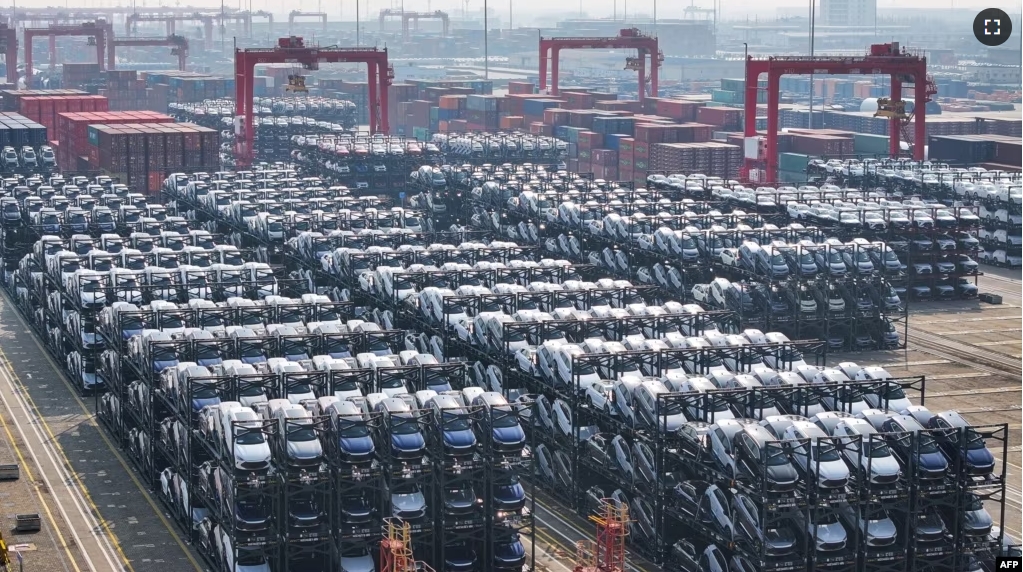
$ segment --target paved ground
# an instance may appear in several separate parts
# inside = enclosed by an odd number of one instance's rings
[[[0,297],[0,397],[3,414],[14,439],[3,439],[16,458],[20,450],[34,479],[24,469],[20,483],[0,483],[0,504],[5,522],[13,512],[40,512],[44,517],[43,532],[29,539],[40,549],[26,556],[26,566],[31,559],[41,562],[36,570],[68,570],[73,572],[120,570],[143,572],[187,572],[201,569],[194,555],[188,550],[150,493],[144,490],[120,453],[97,424],[92,401],[80,399],[13,307],[6,295]],[[34,487],[40,492],[36,503],[27,492]],[[18,496],[14,507],[8,508],[10,495]],[[8,455],[2,445],[0,455]]]

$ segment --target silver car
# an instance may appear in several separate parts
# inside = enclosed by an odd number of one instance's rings
[[[892,454],[885,441],[871,423],[865,419],[853,418],[844,418],[833,429],[832,436],[838,438],[843,444],[842,453],[849,465],[856,468],[874,484],[892,484],[899,480],[901,472],[901,467],[898,461]],[[852,445],[857,439],[860,445]]]
[[[816,475],[818,486],[825,489],[839,489],[844,488],[849,478],[849,470],[841,455],[837,449],[836,445],[823,430],[808,420],[796,420],[784,431],[784,439],[798,440],[799,444],[792,447],[793,463],[804,476]]]

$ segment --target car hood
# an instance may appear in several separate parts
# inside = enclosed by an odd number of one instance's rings
[[[493,437],[495,441],[504,444],[517,444],[525,441],[525,436],[522,428],[516,425],[512,427],[497,427],[493,429]]]
[[[832,480],[844,480],[849,478],[850,474],[847,465],[840,459],[833,461],[823,461],[817,464],[819,472],[819,476],[823,479]]]
[[[302,441],[298,442],[289,440],[287,443],[287,452],[290,458],[300,460],[309,460],[316,459],[322,456],[323,451],[319,441],[314,440],[310,441]]]
[[[837,523],[816,525],[816,538],[819,543],[838,543],[845,542],[848,537],[844,528],[841,524],[836,522]],[[808,524],[808,532],[813,533],[815,529],[813,524]]]
[[[894,540],[898,535],[896,526],[891,519],[886,517],[880,519],[867,521],[866,526],[868,537],[879,540],[886,539],[890,539]]]
[[[413,512],[425,510],[426,504],[424,495],[420,492],[410,493],[391,494],[391,500],[392,504],[396,510],[407,512]]]
[[[788,463],[777,465],[769,465],[766,470],[766,477],[772,482],[780,484],[788,484],[796,482],[798,478],[798,474],[792,465]]]
[[[422,435],[417,432],[409,434],[392,434],[391,438],[392,446],[399,451],[410,452],[414,452],[421,451],[425,446],[425,442]]]
[[[922,470],[929,472],[947,471],[948,463],[944,456],[939,452],[933,452],[931,453],[920,453],[918,456],[919,465]]]
[[[241,462],[247,462],[256,463],[269,461],[271,455],[269,446],[266,442],[250,445],[235,444],[234,449],[234,454],[237,460]]]
[[[221,401],[219,397],[213,397],[211,398],[206,398],[192,399],[192,406],[193,412],[197,412],[202,410],[205,406],[219,404]]]
[[[461,449],[473,447],[476,441],[473,431],[469,430],[456,430],[452,431],[445,431],[443,435],[444,444],[449,447]]]
[[[82,372],[82,380],[83,386],[90,387],[97,385],[99,382],[97,374],[93,373],[86,373]]]
[[[495,485],[493,488],[493,496],[494,500],[500,503],[510,504],[520,502],[525,499],[525,493],[524,489],[520,483],[510,483],[512,484]]]
[[[773,552],[786,552],[793,549],[796,544],[796,535],[790,526],[782,526],[780,527],[767,529],[764,535],[764,542]]]
[[[244,503],[238,503],[236,506],[236,518],[241,521],[252,524],[260,524],[269,520],[270,516],[270,511],[260,506]]]
[[[376,568],[372,557],[367,554],[367,555],[355,557],[340,557],[340,567],[343,572],[375,572]]]
[[[994,457],[990,451],[986,448],[981,449],[968,449],[966,455],[966,464],[975,468],[982,468],[993,467],[994,463]]]
[[[368,436],[362,437],[340,437],[340,448],[345,452],[349,454],[363,455],[372,453],[375,447],[372,438]]]
[[[870,471],[875,475],[880,476],[885,476],[898,475],[901,471],[901,466],[897,459],[891,455],[881,457],[869,458],[865,456],[861,458],[864,467],[869,466]]]
[[[978,510],[968,510],[961,513],[961,518],[964,528],[973,531],[987,531],[992,527],[993,523],[991,515],[983,508]]]
[[[466,489],[457,489],[459,490],[448,491],[444,493],[444,504],[450,508],[461,509],[469,508],[476,504],[476,499],[473,491]]]

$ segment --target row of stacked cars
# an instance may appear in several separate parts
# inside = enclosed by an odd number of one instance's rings
[[[322,570],[372,571],[383,518],[396,518],[412,526],[414,547],[438,569],[459,570],[490,569],[520,569],[526,555],[514,527],[529,517],[526,494],[518,479],[523,438],[506,438],[519,421],[502,397],[466,383],[461,365],[439,363],[433,355],[405,349],[406,332],[377,324],[371,314],[311,289],[308,278],[265,263],[259,250],[236,246],[241,232],[279,241],[306,228],[316,228],[332,239],[350,236],[355,242],[422,235],[411,229],[423,218],[416,212],[377,210],[378,201],[356,197],[285,168],[243,173],[172,175],[166,185],[177,201],[160,205],[107,179],[21,179],[4,194],[19,208],[20,219],[4,218],[4,280],[55,356],[67,361],[68,373],[81,391],[97,395],[101,417],[149,483],[162,492],[168,508],[216,570],[277,570],[285,558]],[[31,215],[38,201],[41,209],[73,203],[87,216],[34,225]],[[236,232],[208,231],[195,216],[222,216]],[[483,536],[457,532],[482,529],[490,521],[506,533],[483,547]],[[337,556],[311,557],[316,547],[327,548],[336,540],[341,549]],[[334,495],[336,479],[348,483],[339,497]],[[291,477],[301,477],[300,492],[289,484]],[[506,470],[487,471],[502,458]],[[89,216],[105,207],[111,218]],[[202,200],[222,193],[231,200]]]
[[[514,240],[540,244],[553,255],[599,266],[614,276],[661,287],[686,300],[696,300],[693,285],[710,282],[715,274],[740,284],[748,303],[736,304],[720,299],[719,306],[758,320],[758,327],[782,330],[793,338],[809,335],[833,338],[837,347],[890,347],[891,323],[905,311],[901,300],[970,296],[976,287],[958,279],[928,285],[907,283],[906,277],[929,271],[909,242],[855,239],[843,242],[817,227],[796,222],[773,224],[768,215],[728,207],[716,202],[687,198],[673,201],[671,189],[624,189],[611,182],[574,179],[567,174],[521,167],[511,174],[481,170],[465,182],[475,209],[469,224],[501,233]],[[726,181],[696,177],[685,182],[691,188],[722,188]],[[940,261],[943,270],[947,264],[969,266],[972,262],[951,256]],[[827,321],[839,318],[846,322],[831,327]],[[828,297],[842,304],[825,302]],[[702,296],[700,302],[714,301]]]
[[[966,204],[980,219],[973,224],[980,227],[969,231],[981,242],[973,256],[982,263],[1014,268],[1021,265],[1021,234],[1023,195],[1023,179],[1020,174],[981,167],[951,167],[945,164],[904,160],[874,160],[867,162],[867,168],[862,170],[863,164],[853,160],[833,160],[830,172],[847,171],[852,163],[861,166],[860,179],[864,184],[876,186],[886,196],[897,197],[917,195],[934,202],[941,201],[938,206],[951,205],[954,210],[962,212]]]
[[[461,457],[469,437],[465,430],[425,421],[461,408],[489,412],[470,425],[480,455],[530,460],[547,489],[577,506],[589,496],[628,503],[633,513],[633,547],[670,546],[687,570],[765,568],[760,551],[724,540],[708,525],[684,530],[659,518],[690,507],[683,499],[661,504],[678,485],[695,480],[721,486],[726,464],[751,500],[763,531],[774,502],[754,494],[753,482],[767,483],[770,473],[738,449],[752,418],[801,414],[810,424],[878,410],[886,423],[907,416],[930,423],[921,410],[910,410],[885,372],[846,364],[837,371],[805,364],[818,346],[735,326],[734,313],[671,302],[654,288],[608,278],[601,268],[546,256],[535,246],[495,239],[493,233],[424,236],[406,225],[421,214],[354,205],[339,189],[283,171],[169,177],[166,191],[176,201],[161,215],[156,205],[134,201],[146,226],[114,228],[132,246],[131,231],[168,236],[153,247],[183,253],[200,219],[214,250],[238,252],[244,264],[263,263],[248,258],[280,247],[290,267],[271,266],[273,281],[243,277],[240,289],[216,279],[196,287],[139,284],[137,299],[118,299],[116,289],[77,295],[48,273],[46,240],[9,279],[24,284],[44,283],[42,298],[27,286],[25,307],[33,317],[43,308],[42,332],[61,325],[47,314],[50,289],[82,316],[95,312],[99,339],[97,375],[111,390],[102,409],[140,466],[158,481],[182,522],[197,528],[197,542],[218,568],[229,570],[240,564],[275,567],[266,537],[285,545],[318,541],[318,498],[283,495],[283,512],[264,508],[275,475],[301,469],[308,475],[353,465],[341,450],[339,403],[347,420],[414,418],[422,441],[451,444],[438,458]],[[340,503],[340,515],[357,525],[367,503],[381,516],[396,516],[414,523],[413,541],[454,514],[479,513],[458,499],[483,496],[485,506],[523,514],[514,483],[502,480],[453,481],[461,495],[434,496],[409,468],[423,447],[404,423],[380,423],[370,434],[377,463],[403,465],[400,475],[383,470],[372,488],[342,483],[358,493]],[[846,564],[863,549],[865,533],[849,527],[841,556],[809,547],[829,529],[831,514],[849,509],[863,517],[870,504],[846,494],[833,511],[813,512],[800,500],[783,512],[802,539],[784,561],[800,561],[799,567]],[[457,529],[432,531],[446,539],[433,566],[451,570],[522,568],[526,556],[512,523],[491,528],[503,531],[488,543],[459,540]],[[975,543],[963,544],[960,516],[948,523],[942,507],[966,498],[956,475],[965,461],[947,460],[942,484],[956,499],[932,503],[949,532],[939,541],[917,540],[918,534],[901,527],[897,545],[915,550],[941,547],[930,558],[945,558],[953,545],[969,556],[985,554]],[[723,456],[710,447],[666,454],[700,424],[732,432],[718,399],[740,420]],[[762,450],[778,449],[798,471],[797,444],[833,443],[830,428],[822,438],[797,420],[810,437],[767,441]],[[366,537],[351,533],[341,543],[345,569],[360,570],[369,564]],[[291,443],[289,427],[305,424],[306,413],[312,421],[324,462],[315,465],[315,445]],[[91,248],[62,229],[61,249],[91,251],[107,247],[97,226]],[[801,475],[787,496],[810,500],[813,480]],[[284,217],[280,231],[258,233],[260,214]],[[911,444],[936,431],[908,425],[897,435]],[[917,456],[909,455],[909,470],[899,465],[900,484],[918,479]],[[190,213],[187,229],[164,224],[178,211]],[[231,494],[250,500],[243,517],[227,502]],[[287,214],[338,213],[338,218],[287,219]],[[338,384],[339,380],[361,380],[361,397]],[[863,481],[851,467],[844,487],[854,491]],[[169,265],[170,253],[159,250],[144,261]],[[804,454],[803,469],[819,471],[820,462]],[[816,397],[786,406],[782,395]],[[211,395],[199,383],[216,377]],[[691,482],[701,500],[709,488]],[[984,487],[998,482],[977,474]],[[501,477],[518,475],[514,463]],[[169,466],[149,466],[162,456]],[[256,442],[230,447],[243,437]],[[841,438],[863,443],[862,434]],[[890,515],[896,522],[907,503]]]
[[[912,510],[907,485],[920,478],[943,491],[962,474],[973,474],[981,485],[998,487],[991,454],[982,446],[964,453],[956,440],[930,440],[935,431],[972,431],[954,411],[935,415],[907,400],[903,380],[895,380],[881,368],[844,363],[835,369],[807,364],[797,346],[780,332],[763,333],[750,329],[728,336],[710,322],[723,316],[696,305],[647,301],[651,288],[609,278],[584,280],[599,267],[536,254],[535,247],[494,240],[465,242],[452,247],[407,247],[305,252],[308,265],[321,264],[339,286],[356,289],[392,319],[403,314],[431,333],[406,340],[408,345],[443,359],[490,356],[472,364],[472,376],[480,385],[530,404],[538,474],[553,493],[584,489],[592,505],[610,498],[631,506],[633,546],[656,545],[664,533],[656,517],[657,487],[673,488],[672,479],[721,480],[719,472],[767,487],[772,473],[757,452],[784,448],[787,466],[804,468],[779,491],[815,499],[806,471],[841,471],[830,455],[808,454],[776,443],[804,439],[810,450],[825,441],[843,452],[844,475],[824,484],[842,499],[823,515],[793,510],[785,527],[799,535],[769,561],[753,565],[756,542],[735,549],[737,536],[706,544],[689,537],[674,543],[673,554],[687,570],[754,569],[810,560],[817,566],[852,566],[859,558],[916,559],[916,566],[925,566],[924,558],[951,557],[965,527],[977,544],[963,560],[964,569],[977,569],[1001,536],[982,526],[971,528],[962,523],[985,517],[984,508],[947,511],[959,498]],[[900,489],[903,502],[891,510],[859,502],[857,487],[873,473],[885,472],[873,485]],[[700,444],[700,449],[675,450],[673,464],[688,471],[666,476],[654,470],[658,429],[683,443]],[[772,537],[759,515],[772,503],[748,494],[735,501]],[[607,476],[619,488],[585,488],[594,475]],[[659,410],[657,403],[669,396],[681,396],[686,405]],[[736,445],[747,438],[760,445],[752,454]],[[897,530],[886,536],[864,521]],[[962,493],[971,508],[978,503],[976,493]],[[710,433],[726,435],[712,448]],[[692,483],[702,497],[709,487]],[[884,518],[866,518],[879,509]],[[737,530],[729,514],[727,530]],[[800,387],[786,401],[781,395]],[[912,452],[919,442],[926,454]],[[849,442],[872,444],[854,449]],[[941,441],[943,453],[930,446]]]

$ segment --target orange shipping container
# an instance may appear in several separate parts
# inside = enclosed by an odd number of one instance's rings
[[[523,116],[505,116],[500,118],[499,125],[500,129],[518,129],[522,128],[523,124]]]

